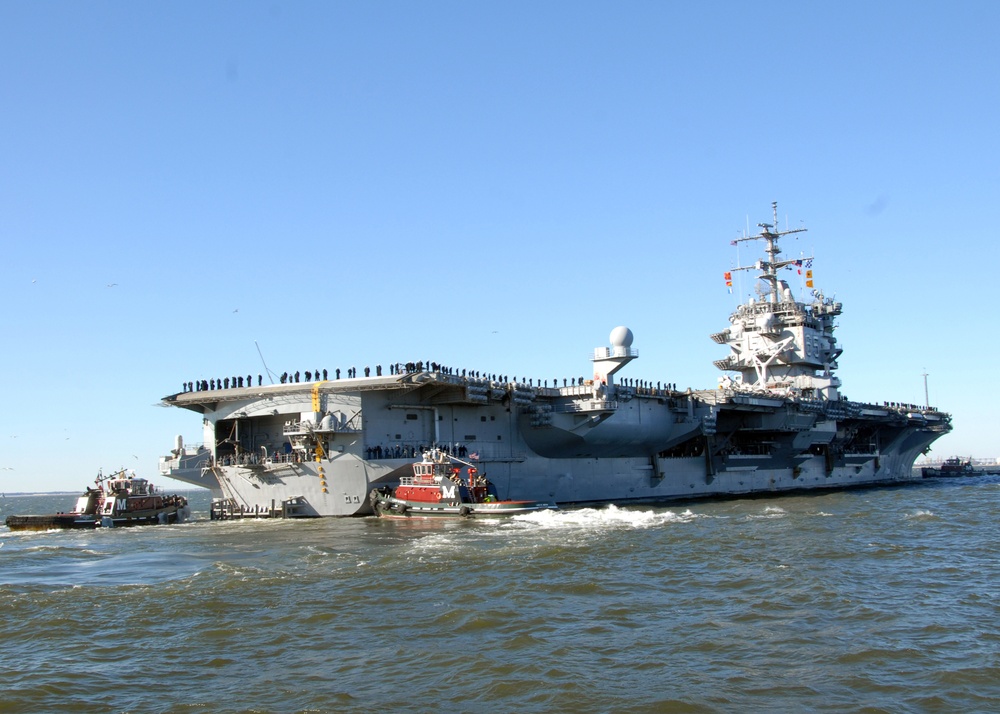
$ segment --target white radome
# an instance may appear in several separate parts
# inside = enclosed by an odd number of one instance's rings
[[[621,347],[628,348],[632,345],[634,337],[632,331],[627,327],[623,326],[615,327],[610,334],[610,344],[614,347]]]

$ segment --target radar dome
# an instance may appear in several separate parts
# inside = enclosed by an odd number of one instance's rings
[[[622,347],[627,348],[631,347],[634,338],[631,330],[624,326],[619,326],[612,331],[609,338],[612,347]]]

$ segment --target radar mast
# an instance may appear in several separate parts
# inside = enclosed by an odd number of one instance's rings
[[[782,231],[778,231],[777,201],[772,202],[773,218],[773,224],[761,223],[756,224],[763,230],[757,235],[740,238],[735,242],[765,240],[766,260],[758,260],[754,265],[735,267],[734,271],[755,270],[761,271],[757,278],[768,283],[767,299],[771,304],[779,302],[780,296],[778,270],[786,266],[798,263],[804,260],[811,260],[813,257],[799,259],[779,260],[778,256],[782,253],[777,243],[779,238],[787,235],[806,232],[807,228],[801,228]]]

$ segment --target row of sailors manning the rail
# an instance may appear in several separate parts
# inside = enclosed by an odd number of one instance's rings
[[[242,375],[220,379],[200,380],[182,383],[182,392],[211,391],[234,388],[250,388],[254,386],[253,375],[248,374],[245,379]],[[659,392],[677,392],[676,383],[668,383],[656,382],[655,387],[650,380],[641,380],[630,378],[623,378],[619,383],[624,386]],[[423,362],[390,364],[390,374],[395,375],[423,372]],[[485,374],[478,371],[461,369],[460,376],[464,378],[483,379],[495,382],[508,383],[507,375]],[[308,383],[317,380],[328,381],[328,371],[325,369],[314,372],[304,371],[304,382]],[[303,374],[297,371],[292,374],[285,372],[280,377],[280,384],[299,383]],[[459,371],[433,363],[427,363],[431,371],[452,375],[459,375]],[[577,378],[562,378],[563,387],[584,385],[586,380],[581,376]],[[346,379],[357,378],[357,369],[352,367],[346,370]],[[382,365],[376,365],[375,372],[377,376],[382,376]],[[527,385],[535,387],[535,378],[527,378]],[[257,374],[257,386],[262,386],[263,375]],[[371,377],[371,369],[365,366],[364,377]],[[341,379],[341,371],[338,367],[335,371],[335,379]],[[552,388],[558,388],[558,378],[552,380]],[[538,379],[537,387],[543,387],[543,380]],[[544,388],[549,386],[548,380],[544,380]],[[514,376],[513,383],[518,383],[518,377]]]
[[[937,407],[929,406],[926,407],[919,405],[895,402],[884,401],[883,406],[885,407],[904,410],[917,411],[925,410],[932,411],[938,411]]]
[[[254,387],[252,374],[245,377],[240,376],[229,378],[205,380],[183,383],[183,392],[208,391],[235,388]],[[651,381],[625,378],[620,381],[621,386],[645,390],[649,393],[656,395],[666,392],[677,392],[676,382],[663,385],[659,380],[654,386]],[[390,374],[405,374],[423,371],[423,362],[415,363],[398,363],[390,366]],[[485,374],[475,371],[462,369],[459,376],[507,383],[507,375]],[[882,406],[896,409],[937,411],[937,407],[923,407],[919,405],[896,402],[884,401]],[[304,371],[305,382],[312,382],[314,373],[317,380],[328,381],[328,371],[324,369],[316,372]],[[299,383],[301,375],[298,371],[293,374],[283,373],[280,378],[280,384]],[[573,379],[562,378],[563,387],[581,385],[585,384],[583,376]],[[458,374],[435,363],[428,363],[432,371],[448,374]],[[354,378],[358,375],[356,368],[352,367],[346,370],[346,378]],[[382,376],[382,366],[376,365],[376,376]],[[370,377],[370,367],[364,367],[364,377]],[[257,387],[262,385],[262,374],[257,374]],[[339,380],[342,372],[338,367],[335,371],[335,378]],[[533,377],[527,380],[528,386],[535,386]],[[558,388],[558,379],[552,379],[552,387]],[[539,379],[537,387],[543,387],[543,380]],[[548,388],[548,380],[544,380],[544,387]],[[513,381],[517,383],[516,375]]]
[[[244,379],[241,375],[219,379],[201,380],[183,383],[183,392],[202,391],[211,391],[222,389],[253,387],[253,376],[249,373]],[[390,375],[400,375],[423,371],[424,362],[408,362],[389,364]],[[304,382],[309,382],[329,379],[328,369],[317,370],[313,372],[306,370],[304,374]],[[285,372],[279,378],[280,384],[299,383],[303,373],[297,371],[293,373]],[[428,361],[427,366],[431,371],[454,374],[456,370]],[[345,378],[352,379],[357,377],[357,368],[352,367],[345,370]],[[382,365],[375,365],[375,376],[383,376]],[[370,377],[372,370],[367,365],[363,371],[365,377]],[[342,370],[338,368],[334,371],[336,380],[341,379]],[[257,386],[262,386],[263,375],[257,374]],[[478,376],[479,372],[470,372],[468,376]],[[461,375],[466,377],[466,370],[462,369]]]

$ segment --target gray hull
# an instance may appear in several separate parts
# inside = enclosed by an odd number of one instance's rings
[[[202,446],[190,450],[186,449],[182,445],[178,445],[169,456],[160,457],[158,470],[161,475],[198,487],[209,489],[215,497],[221,497],[222,493],[221,488],[215,473],[210,467],[214,461],[211,452]]]
[[[713,392],[685,393],[619,388],[617,400],[593,399],[594,387],[540,388],[479,382],[430,372],[388,378],[264,387],[229,401],[214,404],[206,422],[227,435],[240,431],[243,442],[239,452],[217,454],[204,476],[217,482],[222,495],[239,507],[275,510],[293,499],[301,516],[350,516],[371,514],[367,496],[373,488],[396,485],[423,448],[435,443],[478,455],[478,465],[502,498],[548,501],[562,505],[607,502],[626,503],[898,483],[915,480],[912,463],[933,441],[950,428],[948,416],[929,410],[916,411],[840,402],[835,405]],[[341,409],[354,420],[337,419],[325,429],[304,429],[300,420],[309,411],[315,391],[324,412]],[[289,435],[304,449],[285,454],[274,434]],[[175,395],[177,401],[198,400],[198,393]],[[274,415],[276,402],[288,411]]]

